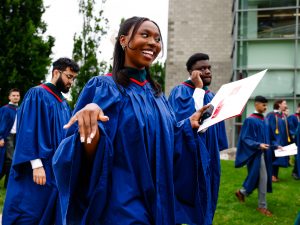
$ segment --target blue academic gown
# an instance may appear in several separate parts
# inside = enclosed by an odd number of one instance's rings
[[[109,121],[104,123],[99,122],[99,126],[101,137],[92,163],[86,163],[76,124],[68,130],[69,136],[63,140],[53,158],[53,165],[56,181],[58,186],[64,224],[102,224],[109,225],[140,224],[173,225],[178,223],[203,224],[204,215],[201,214],[201,204],[200,200],[202,175],[198,169],[200,165],[197,156],[195,137],[196,133],[191,127],[189,119],[179,123],[175,123],[175,118],[167,101],[164,96],[155,97],[151,85],[146,81],[137,81],[131,78],[131,83],[125,88],[116,85],[111,76],[98,76],[91,79],[86,85],[82,92],[76,105],[75,113],[89,103],[97,103],[103,110],[105,115],[109,116]],[[186,169],[179,170],[183,162],[189,165]],[[182,148],[187,145],[187,149]]]
[[[208,200],[206,214],[206,224],[211,224],[213,219],[217,204],[220,181],[220,158],[219,153],[220,151],[228,148],[228,145],[224,121],[223,121],[208,128],[206,132],[202,133],[198,133],[197,138],[198,145],[202,149],[198,149],[199,152],[201,152],[201,159],[207,185],[207,196]],[[175,87],[171,92],[169,97],[169,101],[176,115],[176,119],[179,121],[183,119],[187,118],[192,115],[195,111],[195,105],[193,95],[195,88],[191,81],[186,81],[181,84]],[[212,92],[206,89],[203,101],[205,105],[210,103],[214,96]]]
[[[4,139],[5,143],[7,141],[6,139],[10,134],[10,132],[14,123],[15,118],[17,111],[17,106],[16,106],[12,104],[8,104],[0,108],[0,139]],[[0,147],[0,173],[2,172],[4,164],[5,159],[6,145],[2,146],[4,147]]]
[[[62,126],[67,123],[70,118],[70,109],[66,101],[62,97],[60,92],[56,91],[55,86],[50,85],[48,86],[44,84],[30,89],[26,94],[18,112],[17,119],[17,136],[16,145],[4,206],[2,222],[3,225],[14,224],[20,224],[24,225],[31,224],[38,224],[43,225],[54,224],[56,219],[56,224],[61,224],[60,212],[56,206],[58,198],[57,188],[56,187],[51,164],[53,155],[60,142],[66,136]],[[31,167],[30,160],[41,158],[46,174],[46,184],[42,186],[33,182],[33,172]]]
[[[271,112],[267,114],[266,118],[269,128],[271,146],[272,152],[271,150],[268,154],[272,155],[273,160],[273,166],[284,167],[288,167],[289,163],[289,158],[288,156],[282,157],[275,157],[274,151],[277,147],[275,146],[285,146],[289,144],[290,144],[288,140],[287,122],[286,118],[282,115],[282,113],[275,112]]]
[[[244,181],[243,186],[246,190],[248,194],[252,193],[254,189],[258,187],[260,170],[261,160],[262,155],[263,155],[265,162],[267,174],[267,191],[272,193],[272,166],[271,159],[267,159],[271,155],[266,153],[271,150],[262,151],[259,147],[261,143],[270,144],[269,128],[267,124],[264,120],[263,115],[259,114],[251,114],[244,122],[241,130],[237,146],[237,150],[235,163],[235,167],[238,168],[247,165],[248,175]]]
[[[297,113],[293,114],[288,117],[288,121],[290,134],[293,139],[293,142],[297,145],[298,149],[298,152],[296,156],[295,155],[296,159],[295,163],[297,163],[297,174],[299,178],[300,176],[300,140],[300,113]]]

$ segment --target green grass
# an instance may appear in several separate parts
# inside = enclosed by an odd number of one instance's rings
[[[213,223],[215,225],[268,225],[272,224],[285,225],[293,225],[298,212],[300,209],[300,181],[294,180],[291,176],[291,172],[292,168],[280,168],[279,174],[280,182],[273,184],[273,193],[267,194],[268,209],[269,207],[274,216],[270,218],[262,215],[256,211],[257,205],[257,191],[255,191],[247,198],[245,203],[239,203],[234,194],[237,189],[240,188],[247,174],[246,168],[234,169],[234,161],[226,161],[222,160],[221,163],[222,173],[218,204]],[[2,212],[4,199],[5,199],[5,190],[3,187],[4,178],[0,182],[0,212]]]
[[[240,188],[247,174],[246,166],[238,169],[234,168],[234,161],[229,161],[221,160],[221,170],[222,172],[218,203],[213,223],[215,225],[221,224],[224,225],[228,224],[233,225],[266,225],[270,224],[287,225],[293,225],[296,217],[300,208],[300,181],[294,180],[291,176],[292,167],[286,168],[280,168],[279,173],[280,182],[273,184],[273,193],[268,193],[267,196],[268,209],[273,213],[273,217],[267,217],[257,212],[256,210],[258,203],[257,189],[247,198],[245,203],[240,203],[235,196],[235,191]]]
[[[5,188],[4,190],[4,182],[5,176],[4,178],[0,180],[0,212],[2,215],[3,206],[5,198],[6,190]]]

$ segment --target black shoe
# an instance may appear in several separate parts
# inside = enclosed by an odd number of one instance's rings
[[[292,173],[292,177],[296,180],[300,180],[300,178],[296,173]]]

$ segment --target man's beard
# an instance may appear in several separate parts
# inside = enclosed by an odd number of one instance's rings
[[[211,79],[207,80],[205,79],[201,80],[203,81],[203,86],[210,86],[211,82]]]
[[[68,93],[70,88],[65,85],[61,77],[62,76],[60,76],[57,81],[56,84],[57,89],[61,92],[66,93]]]

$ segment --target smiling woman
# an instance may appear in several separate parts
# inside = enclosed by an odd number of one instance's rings
[[[125,57],[125,64],[128,66],[135,66],[135,63],[139,64],[138,69],[144,69],[145,65],[149,66],[157,56],[161,49],[161,37],[159,29],[157,25],[149,21],[145,21],[136,31],[134,34],[133,31],[130,31],[129,34],[123,35],[120,36],[120,40],[122,47],[124,51],[129,51]],[[131,59],[138,59],[145,60],[148,62],[131,62]],[[138,57],[139,53],[143,55],[143,57]],[[134,40],[132,40],[136,33],[137,34]]]
[[[160,85],[153,80],[150,75],[149,68],[151,64],[156,58],[160,52],[162,48],[161,34],[158,25],[154,22],[146,18],[140,19],[142,20],[137,20],[137,16],[127,20],[120,29],[118,36],[119,41],[115,45],[114,55],[113,76],[114,80],[118,83],[127,86],[129,83],[129,76],[123,74],[127,74],[127,68],[129,67],[134,68],[139,70],[144,69],[147,71],[146,75],[143,79],[147,79],[153,86],[157,93],[161,93],[161,89]],[[144,81],[138,77],[139,81]],[[131,24],[136,23],[134,27]],[[124,65],[122,65],[123,61],[124,59]]]
[[[204,218],[201,210],[206,201],[204,192],[205,188],[203,170],[198,158],[199,154],[194,141],[194,133],[199,126],[198,122],[203,112],[207,107],[195,112],[191,117],[177,123],[170,107],[158,84],[152,80],[149,68],[161,50],[162,46],[160,29],[155,22],[143,17],[133,17],[126,20],[121,24],[114,50],[113,70],[111,75],[94,77],[86,85],[77,103],[72,117],[65,128],[69,128],[69,137],[62,141],[53,160],[54,173],[57,181],[64,224],[154,224],[159,225],[183,223],[194,224],[203,224]]]

